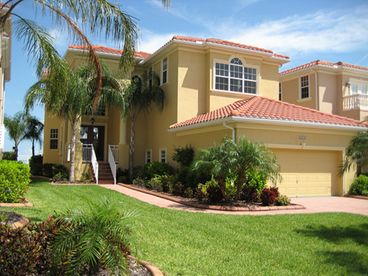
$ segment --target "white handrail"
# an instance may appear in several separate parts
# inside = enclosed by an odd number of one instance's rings
[[[114,152],[116,157],[116,149],[118,149],[117,146],[113,145],[109,145],[108,150],[108,161],[112,174],[114,180],[114,184],[116,184],[116,174],[117,168],[115,159],[114,154]]]
[[[364,110],[368,110],[368,95],[359,94],[355,94],[353,95],[345,96],[343,99],[343,108],[344,110],[359,109]]]
[[[98,184],[98,176],[99,166],[96,156],[93,145],[91,145],[91,162],[92,166],[96,181],[96,184]]]

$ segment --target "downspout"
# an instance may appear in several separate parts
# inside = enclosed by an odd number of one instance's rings
[[[232,130],[232,140],[235,144],[236,142],[236,128],[234,127],[229,126],[226,122],[227,121],[223,122],[223,126],[228,129]]]

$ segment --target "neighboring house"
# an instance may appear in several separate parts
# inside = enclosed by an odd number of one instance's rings
[[[2,158],[4,147],[5,130],[4,123],[5,94],[5,83],[10,80],[10,75],[11,39],[10,40],[11,34],[11,19],[8,19],[5,24],[5,26],[0,35],[0,160]],[[2,11],[3,13],[8,10],[5,6]],[[1,2],[0,6],[3,5]]]
[[[172,159],[175,147],[191,145],[197,150],[209,147],[219,142],[225,137],[236,139],[245,137],[255,142],[263,143],[275,153],[280,164],[283,180],[278,185],[282,193],[292,196],[319,195],[342,195],[346,193],[354,177],[354,170],[340,177],[337,170],[344,157],[344,150],[353,136],[368,127],[358,121],[320,112],[279,101],[279,67],[290,60],[287,56],[280,55],[268,50],[217,39],[205,39],[176,36],[151,55],[140,52],[136,53],[137,63],[132,75],[143,73],[152,70],[160,75],[162,86],[166,93],[166,100],[163,112],[153,107],[148,114],[142,115],[137,122],[135,165],[143,165],[148,162],[159,161],[175,165]],[[106,162],[114,169],[115,160],[120,168],[127,168],[128,162],[129,119],[122,118],[120,111],[113,107],[107,107],[99,116],[85,116],[81,123],[81,143],[93,145],[100,167],[107,167]],[[58,118],[45,111],[44,163],[68,164],[68,143],[70,135],[70,128],[62,118]],[[95,46],[100,58],[116,73],[121,51],[107,47]],[[84,47],[72,46],[67,50],[66,57],[73,67],[85,63],[87,52]],[[85,145],[78,153],[78,176],[90,167],[89,146]]]
[[[332,63],[332,62],[316,60],[282,72],[280,74],[280,99],[283,101],[296,104],[324,112],[352,118],[359,121],[368,120],[368,67],[361,66],[340,62]]]

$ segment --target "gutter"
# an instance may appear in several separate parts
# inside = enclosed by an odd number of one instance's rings
[[[236,128],[234,127],[229,126],[225,120],[223,123],[223,126],[228,129],[232,130],[232,140],[235,144],[236,142]]]
[[[169,132],[178,132],[182,131],[195,129],[223,124],[225,126],[226,123],[234,122],[245,123],[254,123],[271,125],[284,126],[304,127],[311,128],[326,129],[330,129],[342,131],[350,131],[352,132],[367,131],[368,127],[350,126],[346,125],[330,124],[310,122],[299,121],[285,120],[265,119],[261,118],[251,118],[247,117],[231,116],[233,117],[228,117],[212,121],[205,122],[192,125],[168,129]]]

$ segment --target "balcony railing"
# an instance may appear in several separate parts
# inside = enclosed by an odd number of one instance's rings
[[[350,110],[355,109],[368,110],[368,95],[355,94],[357,95],[352,95],[343,97],[343,110]]]

